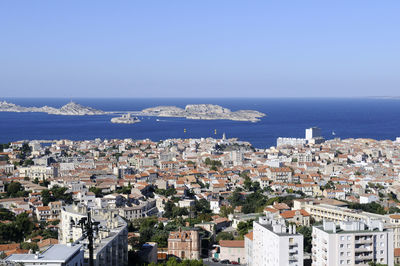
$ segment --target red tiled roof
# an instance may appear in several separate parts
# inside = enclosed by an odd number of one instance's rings
[[[253,240],[253,231],[252,231],[247,234],[243,236],[249,239],[252,240]]]
[[[240,248],[244,248],[244,240],[220,240],[219,243],[220,246],[223,247],[229,247]]]
[[[302,209],[298,210],[294,210],[286,211],[281,213],[280,216],[286,219],[289,218],[293,218],[296,214],[296,212],[298,212],[303,216],[310,216],[310,214],[306,211]]]

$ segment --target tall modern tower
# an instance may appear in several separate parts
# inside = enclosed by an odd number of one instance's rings
[[[321,129],[317,127],[314,127],[306,129],[305,133],[305,137],[308,141],[315,138],[320,138],[321,136]]]

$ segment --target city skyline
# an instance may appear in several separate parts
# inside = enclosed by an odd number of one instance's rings
[[[370,1],[323,3],[316,1],[288,4],[259,2],[243,3],[238,1],[166,2],[161,1],[145,2],[107,2],[99,1],[56,3],[40,1],[33,3],[1,2],[0,23],[5,26],[0,29],[3,41],[0,45],[3,51],[0,69],[0,89],[3,97],[62,97],[66,98],[87,97],[227,97],[349,97],[398,96],[400,81],[396,71],[400,67],[399,38],[395,33],[400,23],[400,19],[396,13],[400,4],[390,0],[384,5]]]

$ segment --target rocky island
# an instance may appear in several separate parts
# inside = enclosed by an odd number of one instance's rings
[[[131,117],[130,113],[139,116],[173,117],[183,117],[188,119],[209,120],[226,120],[243,121],[258,122],[266,114],[253,110],[245,110],[231,111],[230,109],[222,107],[218,105],[206,104],[194,104],[186,105],[185,109],[174,106],[159,106],[145,109],[141,111],[126,111],[122,112],[118,111],[108,112],[87,107],[74,102],[71,102],[59,108],[47,106],[37,107],[25,107],[4,101],[0,102],[0,112],[41,112],[56,115],[70,115],[74,116],[93,115],[119,114],[128,112],[128,114],[124,114],[120,117],[115,117],[111,119],[111,123],[118,123],[133,124],[141,121],[136,117]]]
[[[188,119],[211,120],[218,120],[222,119],[238,121],[245,121],[256,122],[260,121],[260,118],[265,116],[265,114],[254,110],[244,110],[232,111],[228,108],[224,108],[218,105],[206,104],[193,104],[189,105],[186,105],[185,109],[180,108],[175,106],[160,106],[149,108],[142,110],[142,113],[146,115],[162,117],[184,117]]]
[[[111,122],[114,123],[127,124],[131,124],[140,122],[140,120],[136,117],[130,117],[132,116],[128,113],[129,114],[124,114],[120,117],[115,117],[111,119]]]
[[[56,115],[75,115],[73,116],[80,115],[78,116],[87,115],[101,115],[106,114],[106,112],[81,105],[74,102],[71,102],[65,105],[60,108],[56,108],[47,106],[39,107],[25,107],[4,101],[0,102],[0,112],[41,112]]]

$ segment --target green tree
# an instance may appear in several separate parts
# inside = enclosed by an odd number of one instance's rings
[[[12,182],[10,183],[9,183],[6,189],[7,189],[7,192],[8,196],[14,197],[17,196],[18,192],[23,191],[23,189],[22,185],[18,182]]]
[[[31,251],[35,252],[39,250],[37,243],[33,242],[23,242],[20,244],[20,248],[24,250],[33,250]]]
[[[253,228],[253,221],[255,220],[250,220],[246,221],[243,221],[239,222],[237,227],[239,234],[240,238],[243,239],[244,235],[246,235],[247,234],[249,230]]]
[[[48,189],[44,189],[43,191],[42,189],[41,195],[43,204],[46,206],[48,205],[51,200],[52,196],[49,190]]]
[[[15,219],[15,214],[7,209],[5,208],[0,208],[0,220],[3,221],[14,221]]]
[[[221,240],[233,240],[234,238],[233,234],[228,232],[222,232],[218,233],[216,237],[216,241],[219,242]]]
[[[311,252],[312,244],[312,228],[310,227],[304,226],[300,226],[299,228],[298,226],[297,232],[303,235],[303,246],[304,252],[308,252],[309,253]]]
[[[247,175],[244,181],[244,189],[245,187],[246,191],[250,191],[250,190],[252,186],[252,182],[251,180]]]
[[[102,190],[99,188],[95,187],[91,187],[89,190],[89,191],[94,193],[95,195],[95,197],[102,197],[103,195]]]
[[[30,219],[27,213],[22,213],[16,216],[15,224],[15,227],[19,233],[20,237],[19,240],[22,240],[23,238],[31,233],[34,227],[34,225],[32,221]]]
[[[233,207],[227,206],[221,206],[220,209],[220,216],[224,217],[228,217],[228,215],[233,213],[234,211]]]

